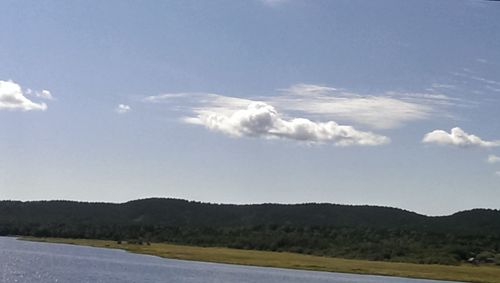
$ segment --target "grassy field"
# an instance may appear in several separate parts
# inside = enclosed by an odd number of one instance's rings
[[[236,264],[285,268],[365,274],[369,274],[447,280],[470,282],[483,282],[500,283],[500,267],[494,266],[478,266],[466,265],[454,266],[383,262],[360,260],[353,260],[305,255],[292,253],[242,250],[225,248],[203,247],[186,246],[162,243],[153,243],[149,245],[142,245],[122,243],[118,244],[114,241],[79,239],[41,238],[24,237],[20,239],[35,241],[81,245],[98,247],[122,249],[131,252],[158,256],[167,258]]]

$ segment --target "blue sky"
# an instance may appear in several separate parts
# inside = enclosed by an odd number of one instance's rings
[[[476,207],[500,208],[500,3],[489,1],[352,1],[249,0],[245,1],[106,1],[2,1],[0,56],[0,198],[25,200],[46,199],[63,199],[116,202],[145,197],[173,197],[222,203],[303,202],[324,202],[393,206],[433,215],[445,214]]]

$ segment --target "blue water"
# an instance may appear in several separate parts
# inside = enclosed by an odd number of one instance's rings
[[[222,264],[167,259],[151,256],[134,254],[119,250],[87,247],[62,244],[41,243],[22,241],[7,237],[0,237],[0,282],[91,282],[104,282],[108,283],[119,282],[170,282],[203,283],[217,282],[226,283],[232,282],[243,283],[274,283],[278,282],[297,283],[321,283],[325,282],[352,283],[418,283],[445,282],[441,281],[409,279],[390,277],[307,271]]]

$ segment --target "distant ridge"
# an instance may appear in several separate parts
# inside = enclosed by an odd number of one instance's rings
[[[483,252],[500,253],[500,211],[491,209],[476,209],[458,212],[447,216],[427,216],[396,208],[364,205],[345,205],[322,203],[284,204],[215,204],[167,198],[149,198],[119,203],[94,203],[58,200],[54,201],[0,201],[0,235],[19,235],[127,240],[164,241],[188,244],[297,252],[356,258],[420,262],[455,263]]]

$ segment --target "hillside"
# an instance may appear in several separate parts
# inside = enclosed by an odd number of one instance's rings
[[[246,249],[286,251],[320,255],[379,260],[453,264],[475,256],[491,258],[500,253],[500,210],[477,209],[456,213],[450,216],[430,217],[395,208],[371,206],[356,206],[312,203],[287,205],[280,204],[236,205],[200,203],[176,199],[151,198],[118,204],[63,201],[34,201],[30,202],[0,201],[0,235],[16,235],[146,241],[168,242],[206,246],[223,246]]]

